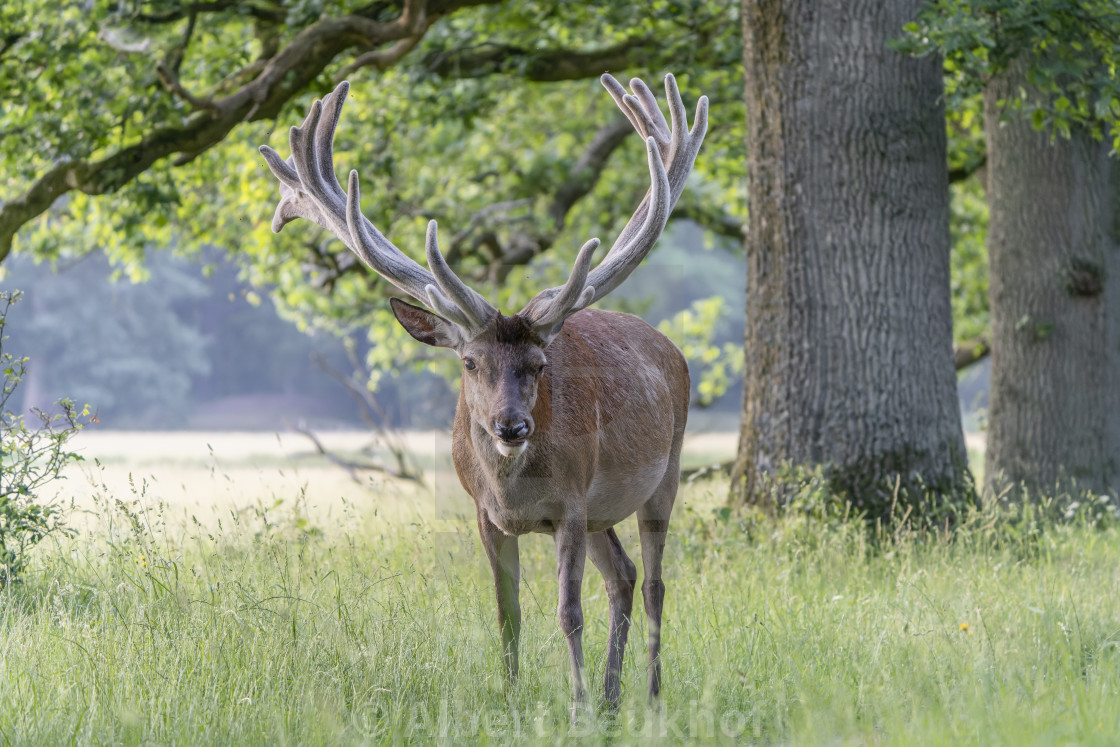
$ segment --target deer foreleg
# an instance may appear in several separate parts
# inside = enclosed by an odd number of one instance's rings
[[[490,521],[481,509],[478,517],[481,539],[493,572],[498,608],[498,615],[507,681],[512,684],[518,677],[518,650],[521,621],[521,612],[519,604],[519,562],[517,537],[505,534]]]
[[[572,720],[576,720],[580,711],[586,709],[587,703],[582,646],[583,616],[581,600],[581,587],[587,541],[586,518],[581,515],[573,519],[569,517],[559,523],[555,533],[558,569],[559,589],[558,614],[561,629],[567,640],[569,649],[573,683],[573,699]]]

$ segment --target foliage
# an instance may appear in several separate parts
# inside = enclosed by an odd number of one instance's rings
[[[476,4],[429,0],[428,7],[445,9],[397,64],[351,71],[351,95],[336,137],[336,164],[361,172],[365,213],[403,250],[423,262],[423,230],[429,217],[440,221],[443,248],[458,270],[508,312],[517,310],[536,290],[561,281],[586,237],[616,235],[649,184],[644,149],[632,134],[613,148],[601,170],[575,168],[596,135],[622,118],[594,78],[605,68],[656,82],[668,69],[676,72],[690,110],[701,91],[713,100],[710,134],[678,213],[725,227],[744,218],[742,103],[738,74],[737,3],[660,0],[646,4],[517,2]],[[23,193],[53,165],[106,159],[179,122],[186,128],[209,115],[167,86],[158,69],[173,68],[180,85],[199,99],[213,100],[239,87],[254,68],[324,21],[349,13],[384,21],[396,16],[401,4],[365,5],[344,0],[258,3],[224,0],[205,6],[176,0],[45,4],[45,0],[19,0],[0,11],[14,34],[0,46],[0,75],[6,100],[17,103],[0,114],[0,159],[5,196]],[[214,144],[173,161],[164,158],[105,194],[75,191],[19,234],[21,251],[54,260],[100,247],[133,278],[145,277],[152,253],[172,247],[189,254],[214,246],[228,252],[253,284],[272,293],[280,311],[306,329],[369,337],[369,365],[376,373],[409,363],[447,375],[443,358],[418,349],[392,319],[384,300],[394,289],[366,270],[340,243],[303,221],[274,236],[268,227],[278,191],[255,148],[265,142],[287,152],[286,127],[300,121],[313,97],[327,92],[353,52],[341,44],[330,59],[267,117],[249,116]],[[540,67],[551,59],[565,62],[564,75]]]
[[[966,176],[984,165],[983,109],[981,92],[989,80],[1017,62],[1027,64],[1026,80],[1032,85],[1009,100],[998,102],[1005,115],[1028,116],[1036,129],[1067,137],[1073,127],[1082,127],[1099,139],[1108,134],[1120,145],[1120,8],[1109,0],[938,0],[928,3],[915,22],[906,25],[894,46],[902,52],[920,55],[934,53],[944,55],[950,173]],[[987,211],[980,184],[974,179],[954,184],[952,204],[954,337],[959,341],[974,340],[987,330],[988,320],[986,249]]]
[[[949,109],[964,108],[991,76],[1007,68],[1013,62],[1028,56],[1031,61],[1027,79],[1035,91],[1022,90],[1014,99],[1001,104],[1030,118],[1034,126],[1068,137],[1071,127],[1084,127],[1099,139],[1108,131],[1120,150],[1120,77],[1116,74],[1120,59],[1120,7],[1112,0],[938,0],[928,4],[915,22],[906,25],[904,38],[896,45],[905,52],[924,54],[936,51],[944,55]]]
[[[528,58],[516,50],[554,48],[585,55],[635,39],[658,39],[658,54],[651,60],[636,49],[623,63],[655,80],[668,60],[676,61],[686,93],[702,89],[731,110],[741,108],[733,74],[708,71],[692,62],[701,52],[717,70],[738,57],[738,41],[725,19],[731,5],[657,1],[641,8],[616,3],[560,4],[523,1],[455,9],[435,21],[400,65],[373,76],[368,69],[352,74],[352,99],[339,134],[339,163],[361,169],[370,216],[409,249],[427,215],[460,232],[481,207],[527,199],[538,204],[516,208],[515,228],[530,233],[548,219],[538,209],[610,110],[592,82],[604,66],[591,63],[571,81],[526,84]],[[5,5],[3,25],[14,30],[0,53],[2,96],[15,104],[0,115],[4,192],[18,196],[53,164],[96,159],[143,141],[160,127],[192,122],[202,114],[160,81],[159,68],[174,67],[181,87],[209,100],[237,84],[238,77],[324,17],[366,12],[369,7],[343,0],[257,4],[223,0],[201,10],[197,4],[165,0],[132,3],[22,0]],[[276,187],[255,149],[276,129],[273,145],[303,116],[312,97],[326,93],[333,84],[323,73],[292,94],[271,117],[238,125],[213,146],[175,163],[163,159],[106,195],[74,192],[49,230],[26,233],[30,250],[46,256],[98,244],[138,272],[148,247],[167,247],[174,235],[188,247],[210,242],[237,252],[244,244],[275,244],[267,230]],[[306,232],[257,258],[262,270],[277,279],[285,273],[268,260],[315,259],[317,241]],[[463,54],[481,48],[506,52],[497,65],[477,69]],[[619,173],[629,195],[647,179],[643,168]],[[720,147],[741,153],[740,129],[732,124]],[[343,44],[328,71],[336,74],[349,55]],[[627,207],[610,204],[601,214],[613,218]],[[400,6],[389,2],[379,12],[390,15]],[[255,231],[246,243],[246,218]],[[613,195],[618,182],[598,192]],[[449,58],[460,67],[443,69]]]
[[[82,458],[69,450],[69,441],[83,428],[80,418],[90,417],[88,406],[79,411],[70,400],[60,400],[54,413],[38,410],[33,412],[38,424],[28,427],[23,415],[9,410],[9,401],[25,376],[27,360],[4,350],[5,330],[12,305],[20,299],[19,292],[0,292],[0,366],[5,376],[0,392],[0,587],[7,587],[20,578],[27,566],[30,550],[49,535],[67,533],[57,509],[44,501],[44,491],[61,478],[62,468]]]
[[[694,301],[691,306],[659,324],[658,329],[676,343],[690,363],[697,393],[696,405],[707,406],[726,392],[731,385],[741,377],[744,363],[742,346],[732,343],[715,344],[713,340],[721,317],[725,314],[724,299],[718,295],[713,297]]]
[[[985,333],[989,326],[987,233],[988,227],[988,207],[983,187],[976,177],[952,186],[950,192],[950,224],[952,251],[950,264],[951,288],[955,341],[974,340]]]
[[[380,517],[358,502],[337,512],[311,511],[294,483],[277,496],[237,490],[243,510],[179,523],[152,492],[165,481],[102,497],[99,525],[43,555],[41,573],[0,595],[0,647],[9,652],[0,671],[0,729],[30,742],[287,743],[508,742],[550,744],[573,738],[595,744],[698,743],[870,743],[952,745],[983,740],[1003,744],[1110,744],[1119,730],[1120,650],[1115,607],[1120,588],[1120,545],[1115,521],[1058,520],[1029,506],[1008,511],[990,505],[951,535],[904,532],[877,542],[859,525],[792,512],[776,518],[722,508],[725,486],[702,482],[684,489],[669,538],[664,636],[665,705],[660,716],[645,707],[645,616],[637,603],[623,673],[622,709],[569,730],[567,653],[549,600],[556,596],[554,549],[546,536],[529,535],[522,542],[524,666],[516,689],[503,688],[489,568],[477,542],[468,498],[454,496],[455,514],[434,520],[431,501],[391,488],[376,499]],[[584,590],[587,681],[600,682],[608,624],[602,581],[589,565]],[[227,478],[199,467],[196,481],[211,499]],[[636,559],[637,536],[631,521],[618,534]]]

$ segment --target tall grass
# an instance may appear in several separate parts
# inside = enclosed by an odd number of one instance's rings
[[[876,538],[859,525],[795,514],[776,519],[719,511],[726,485],[708,482],[683,487],[667,552],[664,708],[659,715],[645,707],[645,621],[637,604],[620,713],[568,726],[568,655],[555,618],[555,569],[550,539],[533,536],[522,541],[522,678],[514,689],[504,687],[489,571],[468,519],[384,518],[356,504],[327,521],[308,512],[296,484],[288,496],[262,497],[255,507],[200,521],[161,514],[159,498],[142,482],[123,495],[101,495],[98,521],[79,536],[42,549],[25,583],[0,592],[0,736],[12,743],[340,744],[398,742],[552,742],[575,735],[591,742],[743,742],[810,744],[1115,744],[1120,724],[1120,531],[1081,508],[1064,522],[1026,511],[1010,516],[988,507],[951,535],[905,533]],[[606,637],[606,602],[601,579],[590,567],[584,583],[585,645],[594,692],[601,678]],[[637,541],[628,524],[622,540],[637,558]]]

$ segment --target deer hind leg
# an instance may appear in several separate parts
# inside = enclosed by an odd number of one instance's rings
[[[626,553],[613,529],[588,535],[587,554],[604,578],[609,602],[609,637],[607,663],[604,678],[604,691],[606,703],[612,708],[617,707],[620,695],[620,677],[630,625],[637,574],[635,566]]]
[[[518,654],[521,614],[519,603],[519,562],[517,537],[507,535],[497,528],[480,508],[478,519],[481,540],[492,568],[498,607],[498,616],[507,682],[514,683],[518,675]]]
[[[642,594],[649,628],[648,638],[649,650],[649,700],[652,705],[658,701],[662,685],[660,656],[662,615],[665,592],[665,586],[662,576],[662,560],[668,531],[669,521],[679,483],[679,442],[664,477],[649,500],[639,508],[637,515],[643,566]]]

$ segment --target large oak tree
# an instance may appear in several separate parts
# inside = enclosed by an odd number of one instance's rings
[[[985,87],[990,202],[989,257],[991,270],[992,352],[991,400],[986,459],[986,482],[993,493],[1025,485],[1033,496],[1058,490],[1085,490],[1116,495],[1120,489],[1120,232],[1115,221],[1120,203],[1120,162],[1110,156],[1111,142],[1093,138],[1085,126],[1074,126],[1067,137],[1057,139],[1033,128],[1027,117],[1002,111],[1001,103],[1031,85],[1026,78],[1030,60],[1021,60],[997,75]]]
[[[743,0],[744,71],[748,117],[748,290],[745,385],[739,452],[733,475],[733,499],[761,502],[771,499],[771,479],[782,467],[825,467],[834,487],[875,515],[889,513],[898,487],[905,503],[934,491],[951,494],[969,483],[954,377],[949,282],[950,234],[942,76],[937,59],[906,59],[887,45],[920,10],[921,0],[853,4],[830,0]]]
[[[1120,143],[1120,82],[1114,74],[1120,61],[1120,7],[1109,0],[937,0],[907,29],[913,50],[946,52],[946,69],[957,82],[958,95],[982,95],[987,146],[992,374],[985,480],[991,492],[1015,498],[1065,491],[1120,492],[1120,230],[1116,218],[1120,205],[1120,165],[1114,150]]]

